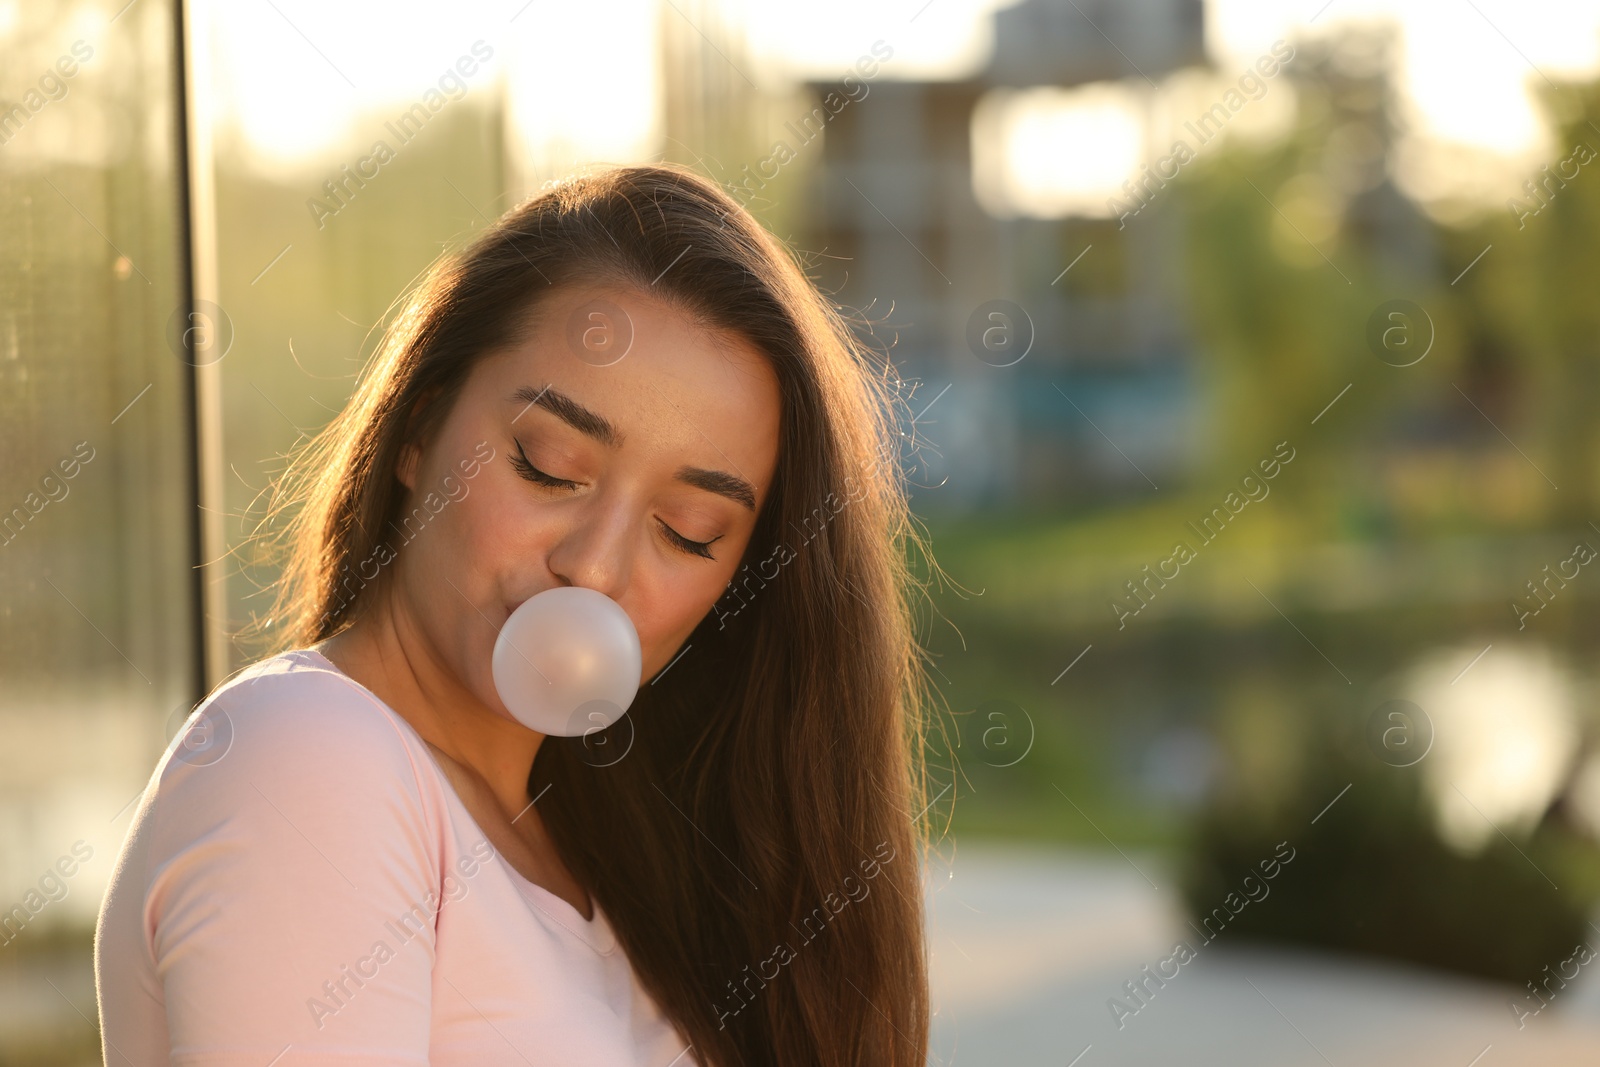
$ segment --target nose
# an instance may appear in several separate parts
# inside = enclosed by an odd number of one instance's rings
[[[565,584],[594,589],[620,602],[631,576],[633,544],[639,524],[623,499],[606,499],[598,493],[570,511],[571,519],[560,531],[546,559],[550,571]]]

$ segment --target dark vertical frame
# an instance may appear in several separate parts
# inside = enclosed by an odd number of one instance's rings
[[[186,27],[189,0],[174,0],[173,13],[175,172],[178,284],[180,306],[186,316],[195,309],[193,262],[194,226],[192,216],[191,157],[189,107],[192,90]],[[183,377],[183,405],[187,462],[186,479],[188,493],[191,578],[188,587],[193,621],[193,671],[191,697],[197,703],[208,691],[206,659],[204,585],[200,442],[196,430],[198,410],[198,378],[191,353]],[[181,334],[187,347],[188,332]]]
[[[219,368],[209,340],[199,347],[196,337],[216,338],[212,312],[216,308],[215,245],[208,113],[200,106],[204,66],[195,50],[206,45],[195,27],[205,24],[200,13],[206,0],[174,0],[175,173],[179,309],[186,324],[208,326],[206,330],[184,329],[179,334],[180,353],[185,363],[183,407],[185,418],[190,550],[192,577],[189,589],[194,622],[194,700],[198,702],[229,673],[226,633],[226,590],[222,567],[226,554],[222,496]]]

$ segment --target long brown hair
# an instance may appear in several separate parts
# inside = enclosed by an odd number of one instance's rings
[[[763,353],[776,371],[782,402],[777,472],[741,566],[722,598],[692,634],[683,660],[641,689],[627,716],[597,737],[545,739],[529,776],[547,825],[566,863],[606,912],[639,978],[708,1066],[924,1065],[929,1017],[921,880],[927,790],[923,748],[929,692],[913,630],[913,596],[926,589],[909,560],[926,545],[906,505],[893,371],[883,356],[864,345],[782,245],[716,185],[675,165],[618,167],[573,178],[514,207],[460,252],[440,258],[401,306],[343,412],[296,454],[276,487],[272,511],[283,570],[273,615],[273,648],[305,647],[344,629],[382,593],[390,567],[368,582],[351,579],[413,502],[392,472],[404,440],[423,440],[446,413],[478,357],[522,338],[540,297],[570,282],[617,282],[649,288],[704,323],[741,335]]]

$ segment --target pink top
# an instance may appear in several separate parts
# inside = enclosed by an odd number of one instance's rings
[[[692,1052],[642,988],[599,907],[590,922],[559,896],[525,879],[497,855],[418,734],[405,720],[316,651],[292,650],[248,667],[213,693],[163,756],[136,810],[100,911],[94,951],[99,1008],[107,1065],[433,1067],[700,1067]]]

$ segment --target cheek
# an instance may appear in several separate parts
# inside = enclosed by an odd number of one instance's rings
[[[465,483],[469,490],[454,501],[439,492],[438,499],[447,502],[419,531],[406,527],[403,517],[399,529],[390,529],[399,554],[410,558],[412,587],[422,590],[435,617],[442,625],[455,626],[464,618],[478,619],[477,612],[462,594],[488,612],[490,599],[499,592],[489,584],[504,570],[500,561],[516,555],[517,548],[510,540],[515,528],[515,502],[504,498],[491,463]],[[429,515],[422,494],[413,504],[415,515]]]
[[[406,558],[406,597],[414,624],[447,662],[465,687],[492,709],[496,704],[491,652],[516,586],[538,564],[537,547],[530,544],[527,517],[521,513],[521,502],[504,494],[504,487],[497,484],[491,464],[468,482],[472,489],[458,500],[449,502],[399,553]]]
[[[631,607],[642,645],[647,669],[653,665],[658,669],[670,659],[724,593],[734,573],[719,567],[706,566],[704,574],[689,573],[663,577],[648,584],[636,584],[637,599]]]
[[[515,594],[529,582],[546,576],[548,555],[563,533],[561,511],[538,499],[524,480],[505,466],[504,456],[499,456],[465,484],[471,488],[459,501],[449,504],[439,517],[442,532],[430,563],[453,575],[462,572],[471,586],[453,578],[469,596],[489,598]],[[459,595],[449,592],[459,602]]]
[[[492,560],[511,551],[519,531],[528,529],[528,517],[523,502],[515,492],[520,484],[507,486],[499,472],[487,468],[475,479],[470,492],[458,503],[450,506],[455,512],[452,530],[453,547],[468,557],[467,561]]]

